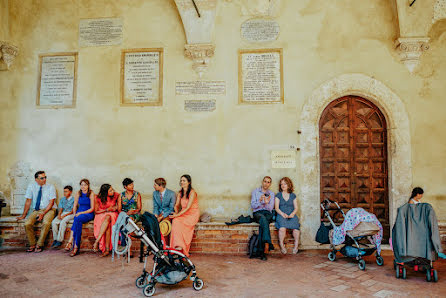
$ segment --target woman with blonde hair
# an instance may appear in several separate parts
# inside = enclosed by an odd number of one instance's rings
[[[286,254],[287,250],[284,244],[284,240],[286,233],[286,229],[292,229],[293,231],[294,243],[293,254],[297,254],[298,250],[299,239],[300,233],[300,225],[299,220],[297,216],[297,197],[293,192],[294,188],[293,184],[290,178],[284,176],[279,183],[279,193],[276,194],[275,201],[275,209],[277,213],[275,226],[279,231],[279,244],[282,254]]]

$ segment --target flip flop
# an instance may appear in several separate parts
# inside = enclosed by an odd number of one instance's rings
[[[39,253],[43,251],[43,248],[42,248],[38,246],[37,245],[34,252],[37,253]]]
[[[34,252],[36,247],[34,246],[30,247],[25,251],[28,252]]]

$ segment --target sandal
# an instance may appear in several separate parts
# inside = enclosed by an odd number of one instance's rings
[[[64,250],[66,251],[70,251],[72,248],[72,242],[68,242],[65,247]]]
[[[43,251],[43,248],[39,246],[36,246],[35,251],[33,252],[38,253],[39,253]]]
[[[297,254],[299,250],[297,249],[299,248],[294,248],[292,252],[293,254]]]
[[[70,253],[70,257],[73,257],[79,254],[79,250],[76,246],[75,248],[72,249],[74,250]]]
[[[110,253],[111,252],[107,250],[103,252],[100,257],[105,257],[109,255]]]
[[[281,246],[280,249],[282,254],[286,254],[287,253],[287,249],[283,246]]]
[[[95,253],[99,251],[98,246],[99,248],[99,243],[97,242],[95,242],[93,246],[93,252]]]
[[[36,247],[37,246],[33,246],[29,247],[26,251],[27,252],[34,252]]]

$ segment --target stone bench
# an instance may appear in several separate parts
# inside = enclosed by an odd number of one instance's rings
[[[205,253],[238,254],[238,255],[247,254],[247,248],[249,239],[253,232],[258,230],[258,223],[241,224],[228,226],[223,222],[200,223],[196,225],[191,247],[190,252]],[[15,249],[24,248],[27,244],[27,240],[24,225],[24,220],[18,221],[13,217],[1,217],[0,222],[1,238],[3,238],[2,249]],[[93,231],[93,221],[83,225],[81,249],[92,249],[95,239]],[[273,243],[276,249],[270,253],[280,253],[278,243],[278,238],[277,229],[271,223],[270,228]],[[285,241],[288,251],[291,252],[293,245],[293,239],[290,231],[288,232]],[[69,237],[72,221],[69,221],[65,234],[65,240],[62,247],[64,247]],[[49,247],[53,240],[52,235],[51,229],[44,246]],[[132,250],[139,251],[139,240],[132,241]],[[35,226],[36,238],[40,232],[41,223],[37,223]]]

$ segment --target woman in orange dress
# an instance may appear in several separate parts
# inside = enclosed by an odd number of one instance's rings
[[[95,236],[96,240],[93,247],[93,251],[97,252],[99,248],[102,252],[102,257],[108,256],[112,247],[111,242],[111,230],[117,219],[118,215],[117,208],[118,210],[117,202],[119,197],[119,193],[115,192],[111,185],[107,184],[103,184],[100,189],[99,194],[96,196],[95,205],[94,236]]]
[[[189,256],[190,245],[192,240],[195,226],[199,219],[200,212],[199,210],[197,194],[192,187],[191,178],[189,175],[183,175],[180,180],[181,190],[178,192],[173,214],[169,216],[172,220],[172,229],[170,243],[170,247],[183,252],[187,256]]]

